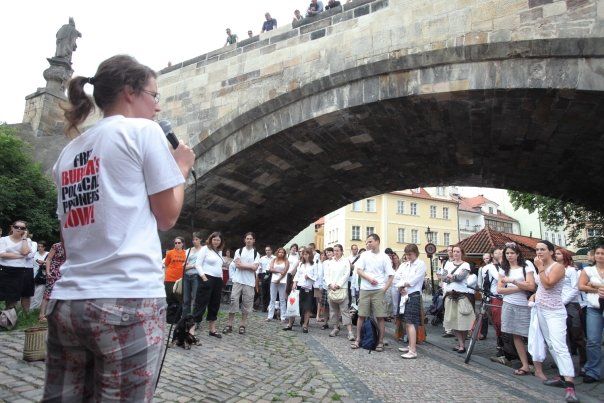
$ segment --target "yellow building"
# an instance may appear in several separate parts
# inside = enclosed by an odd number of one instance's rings
[[[428,226],[434,234],[432,242],[437,246],[437,250],[441,250],[450,244],[458,243],[458,206],[456,201],[445,195],[444,188],[435,188],[432,196],[424,187],[408,190],[398,191],[367,198],[353,203],[339,209],[325,216],[324,231],[324,243],[326,247],[339,243],[344,247],[345,255],[348,255],[352,244],[356,244],[363,249],[366,237],[372,233],[380,235],[382,250],[389,247],[401,257],[406,244],[413,243],[418,245],[420,252],[420,256],[426,263],[429,275],[429,262],[423,248],[427,244],[426,233]]]

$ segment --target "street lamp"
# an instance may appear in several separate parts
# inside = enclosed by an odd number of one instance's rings
[[[432,295],[434,295],[435,291],[434,277],[433,260],[433,255],[436,251],[436,246],[432,243],[434,232],[430,230],[430,228],[428,225],[426,232],[425,232],[427,243],[425,247],[425,250],[429,259],[430,264],[431,280]]]

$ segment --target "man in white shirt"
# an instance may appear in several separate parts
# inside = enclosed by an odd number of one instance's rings
[[[372,313],[377,319],[379,330],[379,339],[376,349],[377,353],[383,351],[383,341],[385,330],[385,317],[390,316],[386,311],[384,300],[385,292],[390,289],[393,279],[394,273],[391,260],[385,253],[380,251],[380,237],[376,234],[372,234],[367,237],[366,244],[367,249],[356,262],[355,267],[358,275],[361,279],[357,328],[357,337],[356,341],[352,346],[353,349],[359,348],[361,336],[361,331],[365,317],[370,316]]]
[[[265,248],[265,255],[261,257],[259,263],[260,263],[257,274],[257,287],[256,285],[258,296],[257,294],[258,305],[259,309],[263,312],[267,312],[270,296],[269,297],[270,285],[270,280],[271,276],[268,272],[271,261],[275,259],[275,257],[272,253],[272,247],[267,245]]]
[[[353,279],[357,276],[353,276],[354,272],[354,265],[356,262],[356,260],[361,257],[358,255],[359,249],[356,244],[351,244],[351,253],[348,259],[349,263],[350,261],[351,273],[348,282],[348,306],[351,307],[353,297],[355,297],[354,292],[356,291],[354,287],[351,287]]]
[[[241,296],[243,305],[241,322],[238,331],[239,334],[245,334],[248,314],[252,311],[254,298],[256,281],[256,272],[260,264],[258,253],[254,248],[255,236],[252,232],[247,232],[244,238],[245,246],[236,250],[233,261],[235,264],[235,270],[232,277],[233,286],[231,294],[228,321],[227,325],[223,330],[223,334],[232,333],[235,313],[239,312],[239,301]]]
[[[488,264],[482,268],[482,277],[479,275],[479,281],[482,281],[483,288],[489,287],[490,295],[498,295],[497,290],[497,285],[499,278],[499,268],[500,270],[503,252],[502,248],[498,247],[493,250],[491,263]],[[503,341],[501,331],[501,307],[503,302],[502,299],[492,298],[490,303],[491,305],[489,308],[493,325],[497,339],[497,357],[503,356]],[[482,334],[486,337],[486,333]]]

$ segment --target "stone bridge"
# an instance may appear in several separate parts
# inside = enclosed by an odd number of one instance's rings
[[[527,191],[575,201],[601,209],[604,192],[604,118],[604,0],[373,0],[357,0],[313,18],[257,36],[164,69],[159,78],[163,117],[172,120],[176,134],[196,149],[199,198],[194,206],[192,186],[187,189],[187,205],[178,229],[185,231],[192,213],[203,231],[222,230],[230,239],[253,229],[261,241],[280,245],[318,217],[352,201],[396,189],[449,184],[497,187]]]

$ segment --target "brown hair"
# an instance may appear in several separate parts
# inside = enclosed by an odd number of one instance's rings
[[[214,248],[212,244],[212,239],[217,237],[221,240],[220,244],[216,250],[221,250],[224,244],[224,240],[220,232],[216,231],[210,234],[206,240],[206,244],[208,248],[214,250]]]
[[[119,93],[124,87],[128,86],[138,95],[144,88],[150,78],[156,78],[157,74],[150,68],[141,64],[131,56],[125,55],[116,55],[104,61],[100,64],[94,77],[89,78],[80,76],[73,78],[70,82],[68,88],[68,97],[70,105],[66,108],[64,115],[68,124],[66,130],[67,134],[78,133],[77,128],[88,116],[93,111],[95,103],[102,111],[114,104]],[[94,102],[84,91],[84,86],[87,82],[94,86],[93,94]]]
[[[419,256],[419,250],[416,244],[409,244],[405,246],[404,251],[405,254],[412,253],[413,253],[417,256]]]

